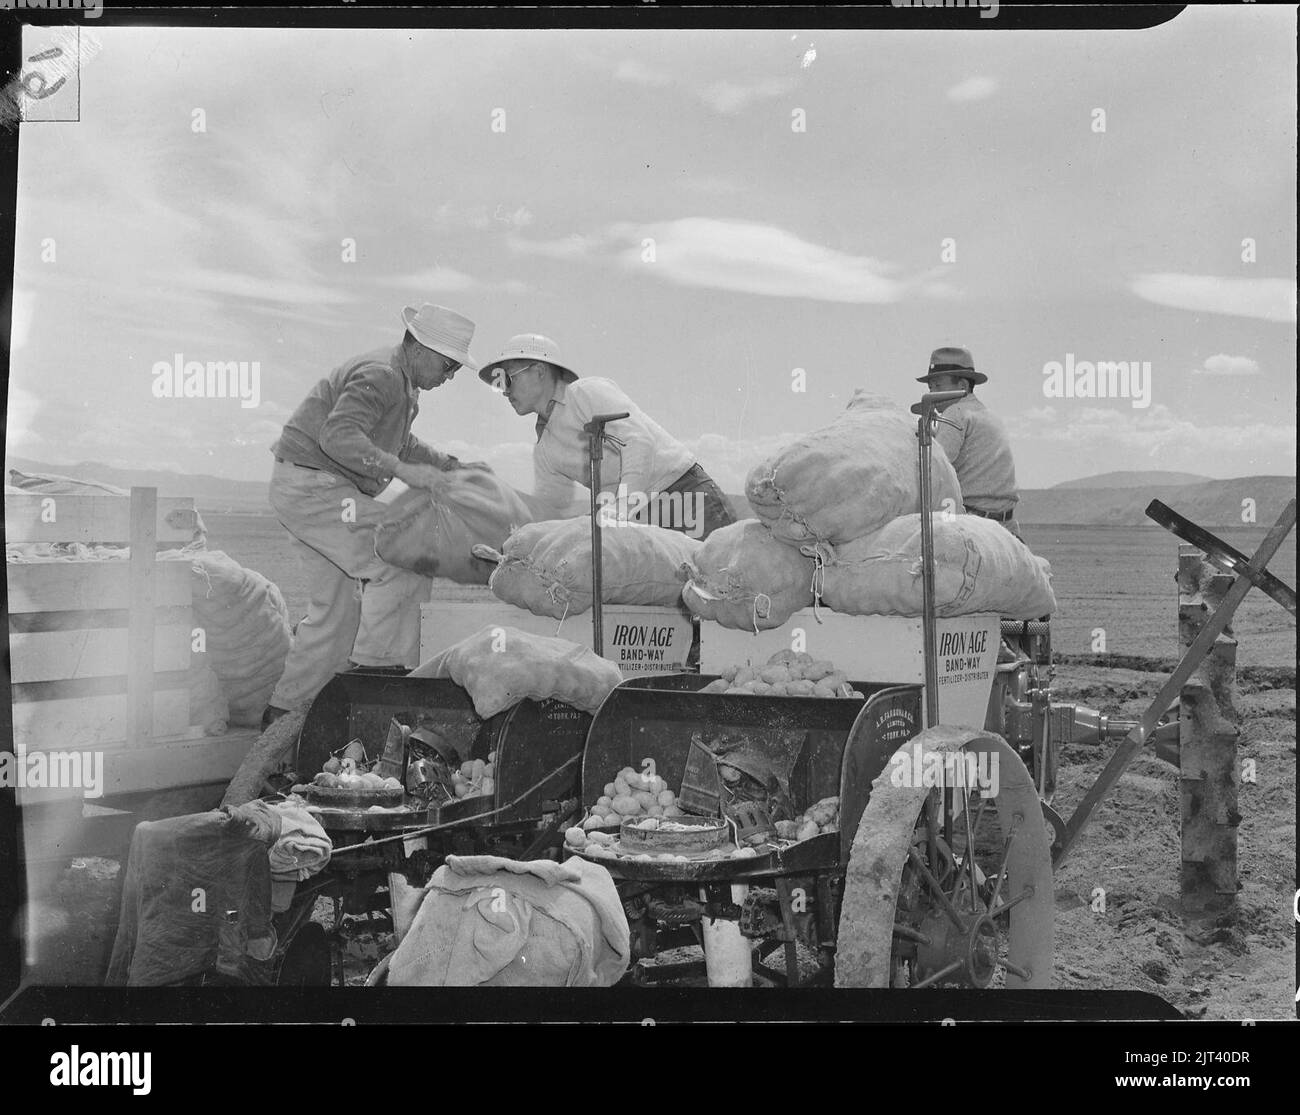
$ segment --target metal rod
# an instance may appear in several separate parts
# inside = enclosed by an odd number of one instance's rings
[[[592,614],[593,648],[596,654],[603,657],[603,573],[601,528],[598,516],[598,501],[601,485],[601,464],[606,423],[629,417],[629,412],[596,415],[584,425],[584,430],[589,436],[589,470],[590,510],[592,541],[592,577],[593,585]]]
[[[895,923],[893,929],[893,933],[906,939],[925,946],[929,946],[933,943],[928,936],[910,926],[903,924]]]
[[[510,801],[493,809],[456,820],[403,831],[392,836],[375,839],[367,839],[364,843],[332,849],[331,858],[347,852],[370,849],[384,844],[413,839],[447,829],[466,827],[511,809],[522,803],[530,795],[565,772],[569,768],[583,759],[583,752],[574,755]]]
[[[1230,574],[1244,576],[1288,611],[1294,617],[1297,613],[1297,592],[1266,570],[1252,568],[1250,560],[1242,553],[1176,512],[1159,500],[1152,500],[1145,510],[1145,514],[1167,530],[1203,551],[1209,561]]]
[[[924,672],[926,703],[926,727],[938,725],[938,689],[936,643],[936,622],[934,592],[934,559],[931,515],[932,503],[931,480],[931,408],[924,408],[918,426],[918,453],[923,599]]]
[[[1149,706],[1136,726],[1119,746],[1098,779],[1089,790],[1067,823],[1063,840],[1053,860],[1053,867],[1060,866],[1087,825],[1098,804],[1110,792],[1134,757],[1140,752],[1165,711],[1230,622],[1237,607],[1254,585],[1246,575],[1237,578],[1169,678]],[[1291,500],[1250,561],[1251,569],[1258,571],[1265,568],[1296,523],[1296,500]]]
[[[926,727],[938,725],[938,689],[936,643],[936,617],[934,595],[934,558],[931,514],[932,510],[931,465],[932,427],[936,405],[964,397],[965,391],[930,392],[922,396],[918,425],[918,479],[919,483],[923,600],[923,630],[926,704]]]
[[[920,989],[938,981],[960,970],[963,966],[963,960],[957,960],[926,977],[920,981],[910,986],[914,989]]]
[[[909,848],[908,857],[909,861],[933,893],[939,905],[948,917],[959,930],[965,931],[965,926],[959,913],[921,857],[913,848]]]

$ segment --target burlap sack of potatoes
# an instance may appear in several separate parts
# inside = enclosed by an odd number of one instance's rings
[[[186,555],[191,562],[193,624],[205,630],[206,661],[221,680],[229,708],[229,723],[236,726],[259,726],[262,713],[283,671],[291,640],[287,608],[277,586],[255,571],[243,567],[221,551],[203,551]]]
[[[937,615],[945,617],[991,612],[1009,619],[1036,619],[1056,610],[1049,563],[996,522],[972,515],[946,516],[940,513],[932,514],[935,561],[935,598]],[[842,613],[918,616],[924,611],[921,560],[921,516],[914,514],[899,517],[874,534],[841,546],[805,546],[803,551],[821,563],[819,578],[821,599],[829,608]]]
[[[681,597],[690,611],[702,619],[715,620],[724,627],[754,631],[782,626],[792,613],[815,602],[812,587],[815,563],[792,547],[783,544],[759,521],[750,519],[718,528],[704,541],[691,566]]]
[[[488,626],[435,655],[410,673],[411,677],[450,678],[468,692],[477,714],[484,720],[527,699],[540,700],[554,698],[592,714],[623,679],[618,667],[584,646],[562,639],[535,635],[511,627]]]
[[[513,530],[538,518],[530,497],[510,487],[490,472],[477,469],[463,469],[447,472],[437,490],[412,489],[397,497],[375,532],[377,556],[392,564],[428,577],[441,577],[465,584],[486,584],[494,568],[492,562],[472,555],[471,548],[478,543],[499,549]]]
[[[534,614],[560,619],[589,610],[592,602],[591,518],[587,516],[529,524],[512,533],[503,547],[502,560],[488,583],[497,598],[527,609]],[[706,544],[677,531],[636,523],[623,523],[602,529],[602,595],[604,604],[673,606],[678,602],[686,576],[685,567]]]
[[[749,472],[744,492],[757,517],[783,542],[796,546],[806,543],[842,544],[874,532],[898,516],[919,511],[916,418],[887,399],[858,389],[845,412],[827,426],[800,437]],[[933,509],[961,511],[960,483],[940,444],[932,447],[931,476]]]

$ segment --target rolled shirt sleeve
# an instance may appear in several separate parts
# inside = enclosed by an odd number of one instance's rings
[[[454,458],[437,450],[433,447],[412,434],[408,439],[406,444],[397,456],[400,461],[418,464],[426,464],[441,468]]]

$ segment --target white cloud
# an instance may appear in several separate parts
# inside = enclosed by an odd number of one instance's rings
[[[976,76],[954,85],[947,90],[946,95],[949,100],[958,103],[975,101],[985,99],[992,95],[999,88],[998,80],[984,76]]]
[[[1112,468],[1134,467],[1158,457],[1162,467],[1201,472],[1206,460],[1222,461],[1229,457],[1270,462],[1279,454],[1293,456],[1297,430],[1294,422],[1213,425],[1180,417],[1163,404],[1155,404],[1145,410],[1066,405],[1036,407],[1024,413],[1005,417],[1014,442],[1040,443],[1058,458],[1063,455],[1108,459]],[[1020,480],[1027,488],[1036,486],[1029,477]]]
[[[1255,318],[1282,323],[1296,323],[1296,284],[1295,280],[1275,279],[1224,278],[1218,276],[1171,273],[1140,274],[1131,280],[1130,288],[1140,297],[1150,302],[1196,312],[1216,313]]]
[[[355,302],[353,296],[319,283],[293,282],[274,277],[264,277],[220,269],[192,266],[179,268],[167,273],[153,273],[149,278],[166,287],[194,290],[204,290],[219,294],[271,303],[298,305],[340,305]]]
[[[530,240],[519,237],[510,237],[507,242],[511,250],[523,254],[529,254],[558,259],[576,259],[590,254],[600,243],[599,238],[575,234],[566,238],[548,241]]]
[[[8,401],[4,417],[5,443],[6,452],[21,450],[42,444],[42,440],[32,429],[41,407],[41,398],[35,393],[10,381],[8,392]]]
[[[511,209],[507,206],[499,204],[490,210],[488,206],[483,204],[463,207],[444,202],[435,210],[434,220],[437,225],[444,228],[468,227],[480,232],[495,228],[499,230],[513,230],[530,226],[535,220],[533,213],[525,206],[521,205]]]
[[[376,278],[373,282],[386,287],[407,288],[417,292],[423,291],[441,293],[465,291],[477,288],[481,285],[474,277],[455,269],[435,266],[419,272]]]
[[[889,265],[868,257],[855,256],[815,244],[776,226],[736,220],[687,218],[641,227],[622,224],[611,229],[614,236],[634,242],[621,253],[622,263],[648,274],[686,285],[786,297],[801,297],[841,303],[888,303],[898,301],[908,288],[905,283],[886,277]],[[655,240],[655,263],[642,263],[640,241],[648,236]]]
[[[665,88],[677,86],[690,95],[700,100],[719,114],[732,115],[754,102],[782,96],[794,90],[798,84],[794,79],[767,78],[750,81],[717,80],[709,82],[699,82],[652,67],[634,59],[624,59],[611,71],[616,80],[652,88]],[[812,59],[804,55],[804,68],[811,64],[816,52],[811,50]]]
[[[1259,363],[1249,357],[1218,354],[1205,360],[1202,367],[1194,369],[1192,374],[1204,375],[1246,376],[1258,375],[1260,371]]]
[[[634,59],[623,59],[613,71],[613,76],[618,80],[653,87],[665,87],[673,84],[674,78],[664,71],[657,70]]]
[[[717,112],[724,115],[733,115],[755,101],[771,99],[792,92],[798,83],[790,79],[767,79],[748,83],[737,83],[724,80],[693,88],[696,96]]]

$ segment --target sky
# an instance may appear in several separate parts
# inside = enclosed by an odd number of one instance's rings
[[[281,424],[318,379],[353,355],[401,340],[400,309],[427,301],[454,307],[478,323],[471,352],[483,363],[520,331],[550,335],[579,374],[608,376],[692,451],[728,492],[741,490],[746,473],[793,437],[829,423],[860,386],[911,403],[933,347],[963,344],[990,379],[977,393],[1007,423],[1022,488],[1122,469],[1167,469],[1223,477],[1295,472],[1296,9],[1240,6],[1190,9],[1158,29],[1119,32],[477,31],[83,28],[80,123],[25,123],[21,135],[6,452],[56,465],[87,461],[265,481]],[[517,487],[531,486],[532,425],[473,374],[423,395],[415,433],[438,448],[492,464]],[[154,398],[153,365],[183,359],[258,362],[259,400]],[[1149,395],[1125,398],[1052,397],[1046,368],[1084,361],[1149,363]]]

